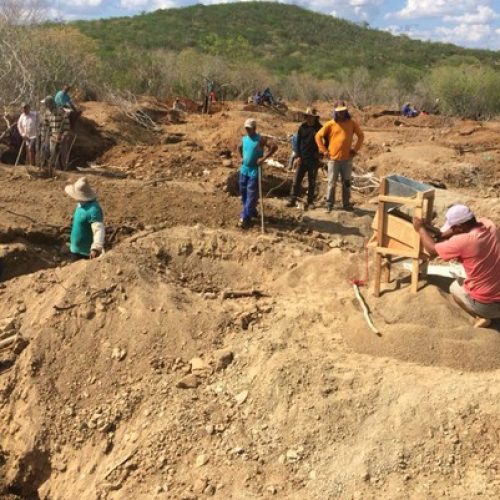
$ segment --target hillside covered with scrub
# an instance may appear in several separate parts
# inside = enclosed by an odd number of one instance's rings
[[[450,44],[434,43],[413,40],[405,36],[397,36],[330,16],[312,12],[296,6],[264,2],[249,2],[208,6],[198,5],[185,8],[162,10],[133,17],[81,22],[76,24],[83,33],[98,41],[100,54],[104,57],[113,57],[125,46],[148,50],[164,49],[178,51],[190,48],[207,54],[223,56],[232,59],[255,61],[278,74],[287,74],[293,71],[306,73],[322,78],[338,78],[343,68],[351,69],[361,66],[378,76],[385,75],[389,67],[403,65],[414,70],[420,71],[451,57],[481,62],[490,65],[500,64],[500,52],[464,49]]]

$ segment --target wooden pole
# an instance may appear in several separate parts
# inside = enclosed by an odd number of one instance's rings
[[[259,195],[260,201],[261,223],[261,231],[263,235],[265,231],[264,218],[264,205],[263,201],[262,182],[262,167],[258,165],[258,175]]]

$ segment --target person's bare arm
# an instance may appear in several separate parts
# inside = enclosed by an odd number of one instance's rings
[[[419,234],[421,238],[422,243],[427,252],[433,257],[437,256],[437,252],[435,247],[436,243],[431,235],[425,227],[425,222],[421,219],[413,216],[413,225],[415,229]]]
[[[350,150],[352,156],[353,156],[357,155],[364,142],[364,134],[363,132],[357,123],[358,122],[354,122],[354,133],[357,137],[357,141],[355,147]]]
[[[276,152],[278,148],[277,144],[276,144],[271,141],[267,137],[263,137],[262,136],[260,145],[265,151],[266,147],[268,151],[263,157],[259,159],[257,163],[259,166],[261,165]]]

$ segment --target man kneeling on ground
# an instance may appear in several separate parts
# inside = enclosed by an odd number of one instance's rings
[[[103,221],[103,213],[99,204],[96,199],[97,195],[88,183],[86,178],[82,177],[75,182],[75,184],[66,186],[65,191],[71,198],[75,199],[78,203],[74,213],[73,218],[70,240],[70,245],[71,259],[75,261],[83,259],[92,259],[97,257],[102,253],[105,240],[105,227]]]
[[[493,222],[485,218],[476,220],[474,213],[467,207],[463,205],[456,205],[447,210],[445,223],[441,230],[441,242],[436,243],[430,234],[426,229],[422,220],[417,218],[413,219],[414,229],[419,232],[423,245],[431,256],[438,256],[446,261],[456,259],[462,263],[465,270],[466,280],[457,280],[452,283],[450,291],[456,303],[476,319],[475,327],[486,327],[490,325],[492,319],[500,318],[500,232]]]

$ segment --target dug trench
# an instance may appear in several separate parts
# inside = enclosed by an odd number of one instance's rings
[[[487,496],[493,492],[495,432],[499,432],[491,396],[498,366],[499,339],[491,331],[477,332],[461,323],[445,295],[428,289],[415,298],[405,286],[382,298],[381,306],[368,299],[383,337],[363,340],[369,335],[354,299],[349,279],[364,273],[363,253],[348,247],[323,250],[278,233],[260,236],[198,226],[144,230],[125,239],[99,260],[43,270],[9,280],[1,291],[0,316],[16,312],[17,330],[30,342],[10,370],[2,375],[0,391],[4,492],[23,498],[203,498],[210,496],[241,499],[277,495],[283,498],[319,498],[377,495],[395,497],[404,490],[417,497],[439,488],[460,499],[470,489],[469,474],[475,473],[475,489]],[[433,357],[427,358],[429,340],[453,343],[453,331],[462,333],[452,352],[435,348]],[[403,356],[395,335],[400,324],[399,336],[413,339]],[[449,313],[450,330],[440,333]],[[425,306],[428,311],[423,329],[421,316]]]

